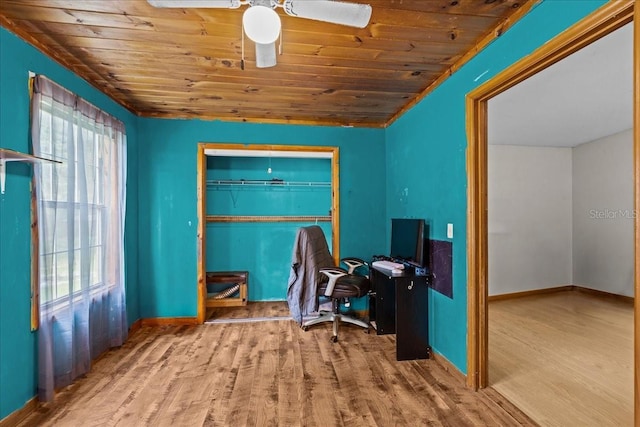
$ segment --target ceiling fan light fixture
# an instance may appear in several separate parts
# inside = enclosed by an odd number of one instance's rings
[[[275,66],[277,63],[276,47],[276,43],[275,42],[268,44],[255,43],[256,59],[256,68],[266,68]]]
[[[271,45],[278,39],[281,29],[281,21],[277,12],[266,6],[256,5],[248,8],[243,15],[243,22],[244,30],[248,38],[257,43],[264,45]]]

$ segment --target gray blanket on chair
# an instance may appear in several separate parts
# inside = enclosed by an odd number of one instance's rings
[[[321,274],[317,271],[322,268],[335,266],[334,261],[330,254],[324,234],[320,226],[313,226],[300,228],[297,233],[293,249],[292,262],[287,293],[287,300],[292,318],[302,325],[303,316],[318,310],[317,289]]]

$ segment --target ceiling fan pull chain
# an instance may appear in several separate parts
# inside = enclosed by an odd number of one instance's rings
[[[244,58],[244,23],[242,23],[241,28],[241,34],[242,32],[241,41],[241,70],[243,70],[245,69]]]

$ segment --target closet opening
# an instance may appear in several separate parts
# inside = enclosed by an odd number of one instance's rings
[[[335,261],[339,261],[339,151],[337,147],[202,143],[198,145],[197,168],[197,202],[198,222],[197,245],[197,289],[198,323],[205,323],[208,307],[242,304],[248,300],[261,301],[285,300],[292,244],[298,227],[315,224],[323,228]],[[231,297],[213,301],[211,277],[224,281],[229,274],[246,280]]]

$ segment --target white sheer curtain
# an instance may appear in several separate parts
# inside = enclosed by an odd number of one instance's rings
[[[124,281],[124,225],[126,169],[126,136],[123,123],[42,76],[35,76],[33,83],[32,114],[32,141],[34,155],[60,160],[61,164],[42,163],[36,166],[35,171],[39,241],[40,322],[39,337],[39,398],[45,402],[53,398],[55,388],[63,387],[90,370],[91,360],[110,347],[122,345],[127,336],[127,328]]]

